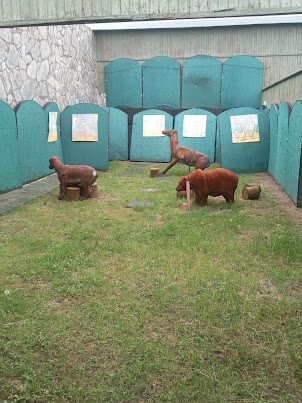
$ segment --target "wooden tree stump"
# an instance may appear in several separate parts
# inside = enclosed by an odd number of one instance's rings
[[[90,195],[91,198],[97,198],[99,194],[98,191],[98,186],[96,182],[94,183],[93,183],[91,187],[92,189],[92,193]]]
[[[242,191],[242,198],[245,200],[254,200],[259,199],[260,195],[260,190],[258,186],[246,186],[248,187],[244,187]]]
[[[254,186],[258,187],[260,192],[261,192],[261,185],[256,183],[253,183],[249,184],[245,184],[244,187],[256,187]]]
[[[66,192],[66,199],[67,201],[78,200],[80,199],[80,188],[78,187],[67,187]]]
[[[150,168],[150,175],[152,178],[157,177],[159,177],[159,168]]]

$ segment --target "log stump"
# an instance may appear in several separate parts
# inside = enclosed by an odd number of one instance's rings
[[[151,178],[158,177],[159,177],[159,168],[150,168],[150,176]]]
[[[80,188],[78,187],[67,187],[66,192],[66,199],[67,201],[80,200]]]
[[[260,195],[260,190],[258,186],[245,186],[242,191],[242,198],[245,200],[255,200],[259,199]]]
[[[261,185],[256,183],[253,183],[249,184],[245,184],[244,187],[255,187],[255,186],[259,188],[260,194],[261,192]]]
[[[90,195],[91,198],[97,198],[99,194],[98,191],[98,186],[96,182],[91,185],[92,193]]]

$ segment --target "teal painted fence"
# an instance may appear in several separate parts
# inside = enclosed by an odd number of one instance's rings
[[[25,184],[43,177],[48,173],[47,169],[46,148],[45,113],[41,106],[39,106],[35,101],[23,101],[16,109],[16,114],[18,133],[19,151],[22,180],[23,184]]]
[[[50,174],[55,172],[55,170],[49,170],[48,166],[49,166],[48,162],[50,158],[54,156],[58,156],[63,163],[63,157],[61,141],[60,120],[60,111],[56,103],[52,102],[47,104],[43,108],[45,112],[45,121],[46,141],[45,145],[46,163],[47,165],[46,174]],[[51,139],[49,131],[51,130],[50,126],[51,114],[56,112],[56,118],[55,127],[57,135],[57,139],[55,140]]]
[[[124,106],[142,108],[142,72],[141,65],[137,62],[131,59],[121,58],[110,63],[105,67],[106,85],[106,105],[109,107]]]
[[[276,165],[277,154],[278,140],[278,116],[279,106],[276,104],[272,104],[270,110],[269,118],[270,120],[270,148],[269,157],[268,170],[269,174],[275,177]]]
[[[185,108],[198,107],[219,108],[221,103],[220,99],[221,87],[222,63],[215,58],[203,55],[199,55],[186,60],[183,64],[182,89],[182,107]]]
[[[165,125],[164,130],[171,130],[173,127],[173,117],[168,113],[158,110],[150,110],[146,111],[143,111],[133,116],[132,135],[131,139],[130,156],[130,161],[139,161],[162,162],[170,162],[171,158],[170,144],[168,136],[150,137],[143,136],[144,130],[144,116],[156,116],[160,115],[165,117]],[[160,134],[160,130],[156,131]]]
[[[263,68],[262,62],[251,56],[240,55],[227,60],[223,64],[215,58],[207,55],[198,55],[184,61],[182,71],[180,63],[176,60],[166,56],[158,56],[145,61],[142,65],[130,59],[118,59],[108,64],[105,68],[107,104],[108,107],[129,107],[148,108],[167,107],[175,109],[196,107],[203,108],[221,108],[228,109],[236,107],[249,107],[260,108]]]
[[[128,160],[128,115],[122,111],[115,108],[106,108],[108,107],[102,109],[108,110],[109,116],[109,160]]]
[[[180,75],[180,63],[172,58],[163,56],[159,56],[148,60],[142,65],[143,81],[143,108],[154,108],[163,106],[173,108],[180,108],[180,84],[181,80]]]
[[[263,71],[263,63],[251,56],[236,56],[223,63],[221,103],[221,107],[227,109],[237,107],[247,107],[260,108],[262,83]]]
[[[291,111],[291,107],[289,103],[285,102],[280,104],[278,115],[278,139],[276,156],[275,173],[274,178],[277,183],[283,187],[285,186],[285,175],[286,157],[286,153],[287,143],[289,132],[289,118]]]
[[[187,110],[176,115],[175,118],[174,128],[178,131],[178,135],[179,143],[184,146],[206,154],[210,159],[212,163],[214,162],[215,150],[216,124],[217,119],[215,115],[205,110],[201,109],[190,109],[192,110]],[[206,119],[206,126],[205,137],[191,137],[183,136],[184,132],[184,120],[186,125],[190,124],[186,120],[186,116],[199,116],[203,119]],[[189,126],[185,127],[185,134],[188,134],[187,129]]]
[[[15,112],[4,102],[0,100],[0,193],[3,193],[22,187],[22,179],[19,158],[19,146],[17,136],[17,129]]]
[[[64,159],[64,164],[75,165],[88,165],[93,167],[96,169],[107,170],[109,165],[109,114],[107,110],[96,105],[85,103],[67,107],[61,114],[61,140]],[[73,141],[72,136],[73,130],[75,129],[72,124],[73,115],[81,115],[79,114],[97,115],[98,121],[97,125],[98,141]],[[85,121],[86,117],[84,115],[83,120],[83,125],[86,125]]]
[[[284,188],[286,192],[295,204],[302,207],[301,200],[298,200],[298,187],[300,171],[301,152],[302,132],[302,101],[297,101],[294,106],[291,112],[289,120],[289,132],[287,144],[286,155],[286,160],[285,181]]]
[[[220,142],[221,152],[221,166],[232,171],[239,172],[256,172],[267,171],[269,154],[269,119],[268,115],[254,108],[235,108],[219,115],[217,124],[218,138]],[[242,127],[242,138],[249,141],[258,137],[252,133],[258,129],[256,126],[253,127],[255,120],[251,118],[239,118],[237,124],[233,123],[233,132],[230,119],[237,116],[245,116],[247,115],[256,115],[258,120],[259,134],[260,141],[250,142],[234,142],[240,139]],[[235,129],[237,126],[238,130]]]

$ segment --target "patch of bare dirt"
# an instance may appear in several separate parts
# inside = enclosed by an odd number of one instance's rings
[[[268,189],[271,197],[291,215],[293,219],[299,226],[301,234],[302,236],[302,208],[296,207],[292,201],[287,195],[281,186],[277,185],[273,178],[267,173],[263,172],[264,173],[256,173],[256,180],[263,188]]]
[[[158,227],[162,227],[163,223],[162,219],[162,215],[161,214],[157,214],[156,219],[156,226]]]

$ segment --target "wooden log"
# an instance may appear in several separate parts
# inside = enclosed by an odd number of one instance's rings
[[[150,168],[150,175],[152,178],[157,177],[159,177],[159,168]]]
[[[91,187],[92,189],[92,193],[90,195],[91,198],[97,198],[99,194],[98,191],[98,186],[96,182],[94,183],[93,183]]]
[[[245,200],[254,200],[259,199],[260,195],[260,191],[258,186],[247,186],[249,187],[244,187],[242,191],[242,198]]]
[[[260,192],[261,192],[261,185],[256,183],[253,183],[249,184],[245,184],[244,187],[253,187],[257,186],[258,187]]]
[[[80,188],[78,187],[67,187],[66,192],[66,199],[67,201],[78,200],[80,199]]]

